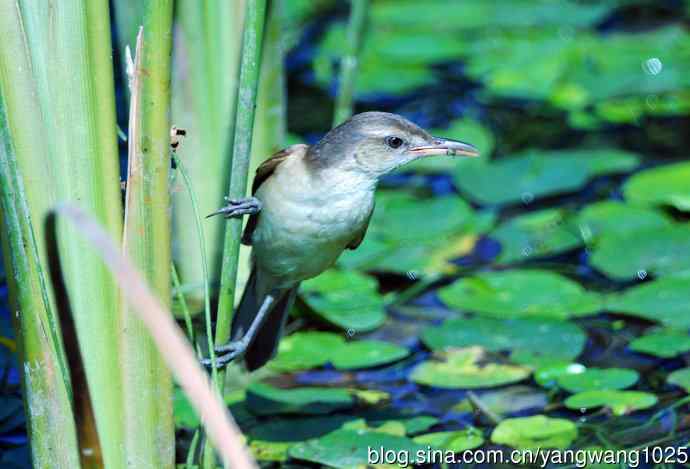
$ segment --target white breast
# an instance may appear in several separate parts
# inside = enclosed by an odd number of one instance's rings
[[[307,168],[301,158],[290,158],[279,166],[276,171],[259,189],[256,196],[264,203],[252,241],[255,261],[258,267],[286,286],[317,275],[332,265],[343,250],[363,229],[373,208],[375,181],[363,176],[337,171],[320,171],[317,176]]]

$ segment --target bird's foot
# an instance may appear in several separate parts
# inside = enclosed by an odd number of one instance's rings
[[[242,356],[245,352],[249,344],[247,340],[240,339],[240,340],[228,342],[228,343],[214,348],[215,352],[220,354],[216,356],[215,361],[217,367],[223,367],[234,360]],[[201,359],[202,366],[211,367],[213,364],[211,358]]]
[[[238,199],[231,199],[226,196],[225,199],[227,205],[207,216],[206,218],[217,215],[222,215],[226,218],[239,218],[245,215],[252,215],[260,212],[262,205],[261,201],[255,197],[250,197]]]

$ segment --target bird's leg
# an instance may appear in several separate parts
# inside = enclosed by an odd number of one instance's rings
[[[244,354],[249,345],[251,344],[276,299],[277,293],[268,293],[249,328],[240,339],[231,341],[223,345],[215,347],[215,352],[223,354],[216,357],[216,366],[223,366]],[[209,358],[200,360],[203,366],[212,366],[212,360]]]
[[[217,215],[222,215],[226,218],[239,218],[245,215],[252,215],[258,213],[262,207],[261,201],[255,197],[250,197],[238,199],[231,199],[226,196],[225,199],[227,205],[216,211],[208,215],[206,218]]]

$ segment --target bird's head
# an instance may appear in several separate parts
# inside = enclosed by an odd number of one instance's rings
[[[308,156],[310,163],[325,168],[336,168],[365,174],[377,178],[405,164],[418,159],[436,155],[474,157],[479,156],[477,148],[467,143],[433,136],[418,126],[399,115],[382,112],[365,112],[354,116],[329,132],[315,145],[310,150]]]

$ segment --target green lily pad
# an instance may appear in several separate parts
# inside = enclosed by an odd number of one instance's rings
[[[495,145],[494,135],[488,129],[475,120],[468,118],[463,118],[452,121],[447,129],[435,129],[429,132],[433,135],[462,141],[470,143],[479,149],[480,157],[484,159],[488,159],[492,153]],[[428,173],[451,172],[455,170],[461,170],[462,166],[469,161],[462,158],[447,158],[439,157],[437,158],[424,158],[413,162],[403,167],[405,171],[413,171],[421,173]]]
[[[324,414],[350,408],[354,405],[354,399],[347,390],[335,388],[312,387],[285,389],[277,388],[264,383],[254,382],[247,388],[246,403],[250,411],[256,415],[291,414]]]
[[[548,404],[549,400],[546,394],[542,391],[532,386],[520,385],[515,385],[493,390],[484,391],[476,397],[483,407],[494,414],[500,417],[542,409]],[[453,410],[460,412],[471,412],[475,410],[476,406],[468,398],[453,406]]]
[[[368,340],[360,340],[341,344],[331,351],[330,360],[336,369],[345,370],[372,367],[390,363],[401,359],[409,355],[409,350],[398,345],[382,341]]]
[[[632,350],[664,358],[670,358],[683,353],[690,351],[690,337],[686,331],[667,329],[658,330],[635,339],[629,345]]]
[[[259,440],[254,440],[249,443],[249,448],[254,458],[258,461],[285,462],[288,456],[288,450],[292,443]]]
[[[598,294],[587,292],[578,284],[553,272],[538,270],[510,270],[498,272],[486,272],[473,277],[467,277],[439,290],[439,297],[451,308],[477,313],[481,315],[502,318],[523,318],[532,317],[558,319],[593,314],[601,309],[601,299]]]
[[[619,280],[628,280],[642,275],[641,279],[649,273],[659,276],[665,275],[690,269],[690,258],[687,254],[690,250],[690,226],[684,225],[676,225],[664,228],[655,228],[602,235],[594,247],[591,258],[592,265],[610,277]]]
[[[373,216],[364,242],[355,250],[345,252],[339,260],[339,265],[351,269],[409,273],[416,276],[426,274],[451,273],[458,268],[448,261],[466,254],[472,250],[479,234],[489,230],[493,226],[494,218],[493,213],[475,213],[469,205],[460,198],[453,196],[429,198],[418,198],[407,192],[379,191],[376,201],[376,209]],[[425,219],[425,223],[408,223],[422,215]]]
[[[557,382],[560,387],[572,393],[578,393],[586,391],[613,390],[618,390],[627,388],[635,384],[639,380],[639,375],[635,370],[620,368],[586,368],[582,373],[568,374],[561,375],[557,377]]]
[[[485,162],[481,160],[459,166],[455,176],[455,181],[460,190],[476,202],[484,204],[501,204],[531,201],[540,197],[561,194],[575,191],[584,186],[589,178],[603,174],[628,171],[636,167],[640,161],[637,155],[613,149],[593,149],[589,150],[540,151],[534,150],[514,156]]]
[[[413,438],[414,442],[424,445],[428,445],[435,448],[455,452],[457,453],[476,448],[480,446],[484,443],[484,438],[481,431],[474,427],[470,427],[465,429],[457,431],[451,431],[431,433],[418,436]]]
[[[685,368],[674,371],[667,376],[667,381],[669,384],[676,385],[682,388],[688,393],[690,393],[690,368]]]
[[[494,443],[508,446],[518,449],[554,448],[561,449],[568,448],[577,437],[578,433],[576,425],[569,420],[549,417],[541,415],[526,417],[512,418],[501,421],[492,432],[491,439]]]
[[[630,178],[623,187],[626,200],[636,203],[655,205],[670,205],[682,211],[690,211],[690,173],[690,162],[682,162],[641,171]]]
[[[279,345],[277,356],[269,362],[268,366],[277,371],[286,372],[305,370],[321,366],[327,363],[331,359],[332,351],[344,343],[344,339],[341,335],[327,332],[309,331],[297,332],[282,339]]]
[[[653,394],[645,392],[633,391],[605,390],[594,390],[577,393],[571,396],[564,401],[567,408],[574,409],[588,409],[600,407],[605,407],[610,408],[614,415],[620,416],[636,410],[646,409],[655,405],[658,401],[657,397]]]
[[[289,449],[288,453],[290,457],[331,467],[345,469],[365,467],[372,464],[399,463],[404,466],[416,462],[416,452],[425,450],[425,446],[416,443],[406,437],[368,430],[340,429],[319,438],[296,444]],[[389,454],[398,454],[400,458],[396,461],[378,460],[382,457],[380,449],[389,450]]]
[[[342,271],[331,269],[316,277],[302,283],[301,291],[305,301],[315,312],[322,319],[343,329],[352,330],[356,332],[372,330],[381,325],[385,320],[384,302],[377,290],[378,285],[375,279],[354,271]]]
[[[560,362],[562,363],[554,363],[542,366],[535,370],[534,375],[534,380],[541,386],[547,388],[555,388],[558,384],[558,380],[567,375],[580,375],[586,371],[586,369],[583,365],[576,363]]]
[[[580,233],[586,242],[605,233],[609,235],[613,234],[617,235],[645,229],[665,229],[672,225],[671,219],[662,212],[649,208],[635,206],[612,200],[608,200],[588,205],[578,214],[577,223]]]
[[[682,329],[690,327],[690,290],[688,286],[689,278],[672,276],[663,278],[627,289],[621,293],[613,294],[608,297],[606,307],[610,312],[622,313],[660,322],[668,327]]]
[[[274,442],[298,442],[322,436],[340,428],[346,423],[355,419],[355,416],[334,414],[326,416],[315,416],[301,417],[303,416],[274,418],[251,427],[245,432],[251,440],[256,440]]]
[[[396,414],[387,416],[385,411],[373,410],[375,411],[365,414],[367,421],[374,426],[380,426],[390,422],[397,422],[403,425],[406,435],[414,435],[427,430],[439,422],[438,418],[426,415],[406,416],[401,416]]]
[[[553,359],[569,360],[579,356],[586,341],[586,336],[580,327],[570,322],[539,319],[510,319],[506,320],[482,317],[449,319],[440,326],[433,326],[424,330],[421,337],[425,345],[434,351],[455,347],[479,346],[490,352],[506,351],[517,352],[525,351]]]
[[[506,365],[493,363],[479,364],[484,354],[483,350],[477,346],[470,348],[449,350],[442,355],[442,361],[430,360],[422,363],[413,369],[410,379],[416,383],[435,387],[451,389],[470,389],[494,387],[523,380],[530,375],[530,369],[514,365]]]
[[[503,264],[526,261],[547,256],[551,256],[577,248],[583,244],[583,240],[577,226],[565,216],[563,211],[556,209],[546,209],[536,212],[532,212],[514,217],[505,221],[489,233],[489,237],[499,242],[501,246],[501,251],[495,262]]]

